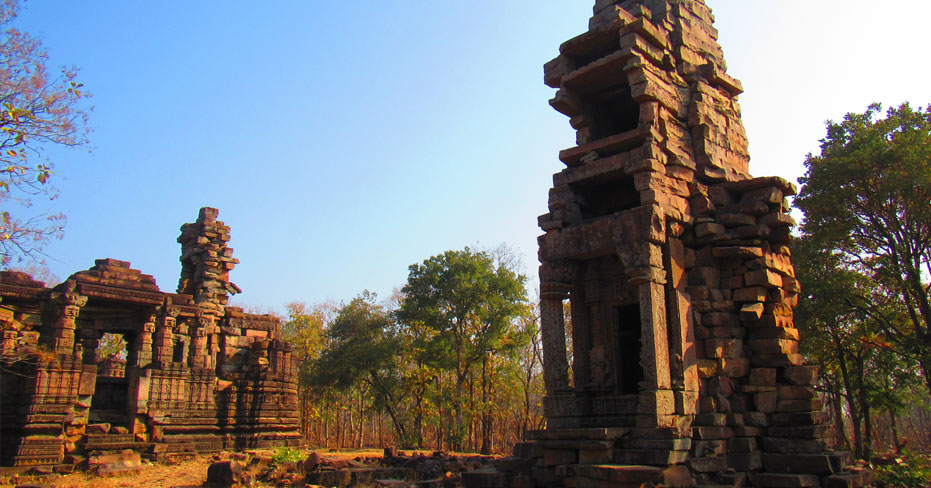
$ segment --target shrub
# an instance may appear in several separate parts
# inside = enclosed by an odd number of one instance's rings
[[[304,457],[302,451],[298,449],[294,449],[284,446],[276,449],[271,459],[277,464],[294,463],[301,461]]]
[[[903,454],[901,462],[890,465],[877,466],[874,470],[875,480],[875,486],[882,488],[923,488],[931,486],[931,457],[906,451]]]

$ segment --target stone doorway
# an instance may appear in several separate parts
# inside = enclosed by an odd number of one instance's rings
[[[122,426],[129,427],[131,419],[129,414],[130,380],[127,369],[128,365],[129,345],[135,341],[132,333],[112,331],[102,333],[94,354],[94,361],[98,368],[94,395],[92,397],[89,418],[89,423],[105,423],[114,426]]]
[[[639,303],[612,307],[613,323],[616,342],[615,351],[615,364],[617,383],[617,393],[622,395],[639,394],[639,383],[643,381],[644,375],[643,368],[640,360],[641,350],[641,341],[642,329]]]

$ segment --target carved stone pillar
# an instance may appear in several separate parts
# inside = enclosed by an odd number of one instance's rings
[[[197,317],[196,327],[191,334],[191,344],[190,349],[191,367],[196,368],[211,368],[211,357],[209,345],[209,339],[214,328],[215,316],[206,314]]]
[[[147,366],[152,362],[153,354],[153,335],[156,327],[155,322],[157,317],[154,311],[145,315],[144,323],[141,330],[137,335],[133,345],[132,344],[135,360],[133,366],[140,368]]]
[[[88,298],[77,293],[74,282],[67,282],[63,290],[59,292],[53,292],[51,298],[51,319],[48,324],[51,333],[43,335],[48,338],[44,341],[53,352],[61,354],[73,354],[75,349],[75,321],[82,307],[86,304]]]
[[[92,327],[83,327],[80,331],[80,335],[83,345],[83,364],[94,365],[96,364],[96,353],[102,334],[97,331]]]
[[[153,361],[162,366],[166,365],[173,361],[174,345],[174,331],[176,328],[176,318],[180,311],[179,307],[171,307],[166,305],[162,309],[161,314],[157,317],[155,325],[155,331],[153,343]]]
[[[666,390],[671,388],[671,381],[669,363],[669,349],[666,318],[665,290],[662,284],[654,282],[648,282],[640,285],[640,303],[642,332],[641,337],[642,350],[641,355],[641,362],[644,372],[644,388],[648,390]]]
[[[563,301],[568,298],[569,284],[557,282],[544,282],[542,286],[541,299],[541,333],[542,337],[544,378],[547,396],[570,390],[569,384]]]

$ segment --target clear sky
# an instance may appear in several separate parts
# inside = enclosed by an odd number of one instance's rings
[[[405,283],[408,266],[448,249],[506,243],[522,255],[532,286],[536,279],[536,217],[544,212],[552,174],[562,168],[556,153],[573,145],[574,135],[567,119],[546,104],[555,92],[542,83],[542,65],[558,54],[558,44],[586,30],[593,0],[365,1],[322,1],[76,2],[72,0],[28,0],[16,25],[42,39],[54,65],[75,65],[95,107],[92,117],[94,151],[52,151],[60,199],[37,203],[36,210],[62,211],[69,217],[64,239],[47,247],[49,269],[63,279],[105,257],[121,259],[154,276],[163,291],[174,291],[180,270],[179,225],[195,220],[200,206],[218,207],[221,219],[232,227],[232,246],[241,262],[230,276],[244,291],[233,303],[277,310],[290,301],[347,300],[367,288],[384,297]],[[931,102],[928,23],[931,3],[925,0],[710,0],[730,74],[743,82],[746,93],[740,97],[752,155],[751,171],[755,176],[778,175],[793,180],[802,174],[805,153],[817,150],[825,120],[864,110],[869,103],[926,105]]]

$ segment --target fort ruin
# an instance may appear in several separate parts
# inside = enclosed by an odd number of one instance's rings
[[[129,262],[107,259],[97,260],[92,268],[74,274],[52,289],[21,272],[0,272],[0,320],[3,324],[0,358],[3,362],[0,408],[0,466],[69,466],[83,462],[94,452],[134,449],[158,461],[232,449],[299,445],[296,370],[290,346],[281,340],[279,320],[270,315],[249,314],[227,304],[229,294],[241,291],[228,278],[237,261],[228,245],[230,228],[217,219],[217,209],[201,208],[197,221],[181,227],[182,269],[177,293],[161,292],[152,277],[131,268]],[[126,345],[125,356],[100,357],[98,350],[103,334],[121,336]]]
[[[557,91],[551,107],[569,117],[578,145],[558,154],[566,169],[554,175],[547,213],[538,219],[545,233],[539,240],[547,430],[533,433],[536,442],[518,446],[517,454],[537,460],[531,476],[539,486],[639,486],[643,483],[776,487],[863,486],[868,474],[842,472],[848,455],[831,451],[824,441],[832,428],[813,387],[818,379],[817,367],[804,364],[792,315],[800,290],[791,262],[788,196],[796,194],[794,185],[778,177],[752,178],[748,172],[749,154],[737,100],[742,84],[728,75],[710,10],[702,0],[596,1],[588,32],[562,43],[559,56],[545,65],[545,83]],[[566,343],[565,309],[571,310],[571,375]]]

